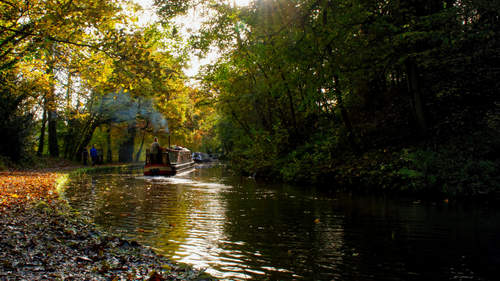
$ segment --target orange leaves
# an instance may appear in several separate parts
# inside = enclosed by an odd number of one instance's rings
[[[56,178],[58,177],[58,173],[44,172],[2,172],[0,175],[0,205],[8,206],[14,204],[23,204],[29,201],[34,200],[44,199],[48,200],[52,199],[55,195]]]

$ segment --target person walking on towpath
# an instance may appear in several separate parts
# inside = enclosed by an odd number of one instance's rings
[[[97,164],[98,160],[98,153],[96,147],[95,149],[95,145],[92,145],[92,147],[90,151],[90,155],[92,159],[92,165],[93,165]]]

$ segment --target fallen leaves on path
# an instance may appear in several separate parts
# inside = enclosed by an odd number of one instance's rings
[[[170,260],[154,253],[152,249],[142,246],[134,241],[128,241],[116,236],[100,232],[88,221],[74,213],[70,207],[57,200],[58,195],[56,191],[57,179],[61,174],[53,171],[37,171],[0,172],[0,280],[216,280],[200,271],[174,264]]]
[[[68,207],[58,203],[48,204],[42,201],[35,205],[21,206],[14,205],[6,210],[0,210],[0,280],[175,280],[203,280],[208,281],[215,280],[201,271],[173,263],[166,258],[156,254],[151,248],[144,247],[134,241],[129,241],[117,236],[100,232],[91,224],[72,212]]]
[[[56,195],[55,189],[56,185],[56,179],[60,174],[53,172],[36,172],[24,171],[22,172],[0,172],[0,206],[10,206],[14,204],[25,204],[30,201],[42,199],[49,201],[54,199]]]

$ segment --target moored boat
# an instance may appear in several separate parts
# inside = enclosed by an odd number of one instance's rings
[[[167,148],[161,149],[159,155],[153,155],[148,148],[146,151],[146,162],[144,168],[144,176],[155,176],[157,175],[164,176],[174,175],[179,172],[192,168],[194,165],[194,161],[192,160],[191,151],[186,148],[176,146],[173,148]]]
[[[210,158],[209,154],[201,152],[194,152],[192,155],[193,161],[197,163],[209,162],[212,161],[211,156]]]

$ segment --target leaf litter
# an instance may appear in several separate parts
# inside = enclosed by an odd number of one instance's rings
[[[196,270],[188,266],[177,264],[156,253],[152,249],[130,240],[124,239],[119,236],[99,231],[89,220],[77,214],[64,202],[58,199],[55,184],[59,174],[52,172],[1,172],[0,177],[0,280],[216,280],[201,270]]]

